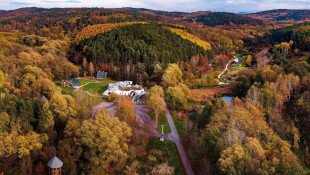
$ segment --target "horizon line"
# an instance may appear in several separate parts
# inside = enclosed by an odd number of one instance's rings
[[[9,10],[1,9],[0,10],[1,11],[12,11],[22,9],[29,9],[33,8],[44,9],[113,9],[124,9],[128,8],[135,9],[142,9],[154,11],[170,12],[171,13],[175,12],[186,13],[205,12],[225,12],[238,14],[243,13],[249,13],[247,14],[263,12],[267,11],[282,10],[310,10],[310,9],[305,9],[291,8],[293,9],[288,8],[272,9],[268,9],[260,11],[241,11],[237,12],[223,11],[202,10],[192,11],[181,11],[177,10],[173,11],[167,10],[161,10],[148,8],[140,7],[44,7],[34,6],[30,6],[28,7],[24,7],[8,9]]]

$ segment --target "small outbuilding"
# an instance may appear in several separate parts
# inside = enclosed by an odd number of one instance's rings
[[[107,75],[108,73],[104,71],[98,71],[97,73],[97,77],[96,75],[97,79],[102,79],[107,78]]]
[[[69,78],[71,79],[63,80],[60,84],[64,87],[68,87],[79,88],[81,85],[80,81],[74,78]]]
[[[61,167],[63,166],[63,162],[55,156],[56,157],[54,157],[48,161],[47,165],[49,168],[49,175],[61,175]]]

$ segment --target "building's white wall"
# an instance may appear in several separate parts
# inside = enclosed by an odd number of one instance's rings
[[[134,86],[139,87],[143,88],[141,87],[143,86],[137,85],[132,85],[132,81],[120,81],[122,82],[117,82],[113,84],[111,83],[109,84],[109,88],[105,91],[103,93],[104,96],[108,96],[110,92],[111,94],[112,92],[116,93],[118,95],[122,96],[126,95],[130,95],[131,93],[132,92],[133,92],[137,95],[139,95],[143,93],[144,91],[144,89],[138,90],[123,91],[119,89],[119,86],[128,87]]]

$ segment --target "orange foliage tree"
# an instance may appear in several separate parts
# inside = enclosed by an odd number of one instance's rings
[[[133,103],[129,97],[125,97],[117,99],[116,103],[117,103],[116,113],[115,114],[120,120],[125,122],[129,124],[133,124],[136,123],[135,107]]]

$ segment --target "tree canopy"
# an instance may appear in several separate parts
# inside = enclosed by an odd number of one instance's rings
[[[108,168],[119,168],[125,165],[126,160],[130,156],[128,155],[129,145],[128,145],[131,135],[132,135],[131,130],[125,123],[120,121],[116,118],[108,115],[107,111],[103,111],[96,115],[95,119],[87,120],[83,122],[81,128],[77,132],[81,139],[81,143],[85,145],[88,149],[89,154],[88,158],[94,166],[90,171],[95,173],[104,172],[108,173]]]
[[[104,63],[108,64],[110,63],[123,65],[129,63],[137,64],[138,62],[149,63],[148,65],[152,65],[154,61],[158,61],[166,66],[169,63],[184,60],[190,60],[193,55],[206,55],[207,53],[204,49],[189,41],[184,39],[167,29],[155,24],[136,24],[115,29],[111,31],[92,37],[81,42],[78,47],[78,51],[82,51],[86,54],[87,58],[97,65]]]

